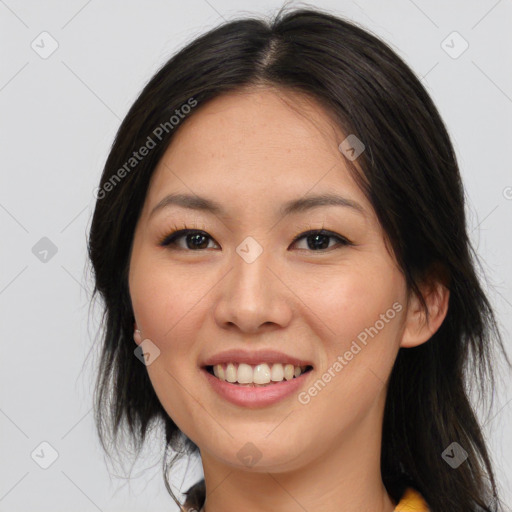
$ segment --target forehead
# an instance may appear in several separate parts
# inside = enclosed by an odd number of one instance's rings
[[[206,158],[213,153],[217,157],[228,159],[237,153],[241,159],[244,155],[272,158],[287,155],[291,158],[295,155],[304,155],[321,144],[323,152],[330,151],[333,155],[338,156],[337,141],[342,135],[327,113],[316,101],[302,93],[261,87],[252,87],[247,89],[231,92],[215,98],[193,112],[176,134],[168,150],[170,156],[185,152]]]
[[[300,93],[260,87],[224,94],[195,109],[179,128],[153,174],[147,200],[152,207],[165,195],[172,192],[184,192],[217,197],[221,200],[226,197],[235,205],[237,200],[255,202],[267,201],[280,203],[311,192],[322,193],[335,191],[350,195],[368,206],[367,202],[349,174],[344,157],[338,148],[345,135],[321,105],[306,95]]]

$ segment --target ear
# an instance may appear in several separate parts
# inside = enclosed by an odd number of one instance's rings
[[[432,279],[428,282],[425,282],[419,286],[427,306],[429,312],[428,323],[426,315],[419,298],[412,290],[409,297],[405,322],[400,347],[408,348],[417,346],[428,341],[440,327],[446,316],[448,310],[449,296],[449,290],[440,280]]]
[[[134,340],[137,345],[140,345],[142,341],[142,338],[141,333],[137,326],[137,324],[135,321],[134,326],[134,331],[133,336]]]

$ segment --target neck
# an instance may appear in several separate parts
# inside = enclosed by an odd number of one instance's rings
[[[351,427],[351,432],[344,431],[340,439],[334,439],[329,450],[323,453],[318,453],[305,464],[286,469],[267,466],[258,468],[258,464],[251,468],[244,469],[234,468],[223,463],[206,451],[201,451],[206,489],[204,512],[272,512],[276,510],[288,512],[300,510],[330,512],[393,512],[395,505],[383,485],[380,468],[381,440],[381,429],[376,429],[376,425],[381,425],[382,418],[378,411],[374,410],[358,424]]]

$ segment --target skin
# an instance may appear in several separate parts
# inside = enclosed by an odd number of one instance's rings
[[[381,430],[386,394],[386,383],[400,347],[412,347],[428,341],[446,316],[449,290],[431,280],[423,288],[432,318],[427,326],[418,299],[407,290],[404,276],[384,244],[384,234],[372,207],[349,174],[344,156],[337,147],[346,137],[319,104],[302,94],[272,88],[256,87],[224,95],[198,107],[183,123],[155,170],[134,236],[129,270],[129,288],[140,341],[150,339],[161,353],[146,369],[163,408],[183,432],[200,447],[207,492],[206,512],[298,510],[333,512],[392,511],[396,505],[386,491],[380,473]],[[308,404],[300,404],[295,394],[269,407],[247,409],[229,403],[214,392],[199,370],[201,360],[230,348],[275,349],[313,362],[308,388],[343,354],[362,331],[371,326],[397,302],[403,307]],[[283,218],[276,210],[284,201],[330,191],[358,202],[364,209],[364,216],[347,207],[323,206]],[[155,205],[169,193],[195,194],[217,200],[227,211],[221,215],[173,206],[149,216]],[[324,239],[327,249],[320,250],[303,238],[292,244],[297,234],[322,227],[350,240],[355,245],[342,245],[334,238]],[[159,246],[159,241],[173,230],[185,227],[204,231],[209,235],[197,243],[206,248],[194,249],[194,242],[182,235],[175,248]],[[250,265],[236,253],[236,247],[249,235],[262,246],[263,253]],[[254,466],[246,467],[236,455],[249,441],[255,445],[262,456]]]

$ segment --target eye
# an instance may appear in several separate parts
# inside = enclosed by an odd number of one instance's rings
[[[335,233],[323,229],[321,230],[310,230],[297,236],[292,243],[292,245],[300,240],[304,239],[306,240],[307,248],[311,249],[315,252],[319,252],[327,250],[329,247],[329,239],[334,239],[338,241],[338,246],[354,245],[349,240]]]
[[[167,234],[159,244],[160,246],[195,251],[208,248],[209,241],[214,241],[206,232],[192,229],[180,229]],[[307,244],[307,248],[314,252],[318,252],[325,251],[332,248],[330,244],[331,239],[336,240],[338,246],[354,245],[349,240],[335,233],[323,229],[321,230],[310,230],[296,236],[293,241],[292,245],[296,244],[299,240],[305,239]],[[185,239],[185,246],[178,243],[181,239]]]
[[[208,234],[203,231],[188,229],[182,229],[171,232],[158,244],[162,246],[182,249],[199,250],[208,248],[208,239],[213,240]],[[179,245],[177,241],[185,237],[185,247]]]

